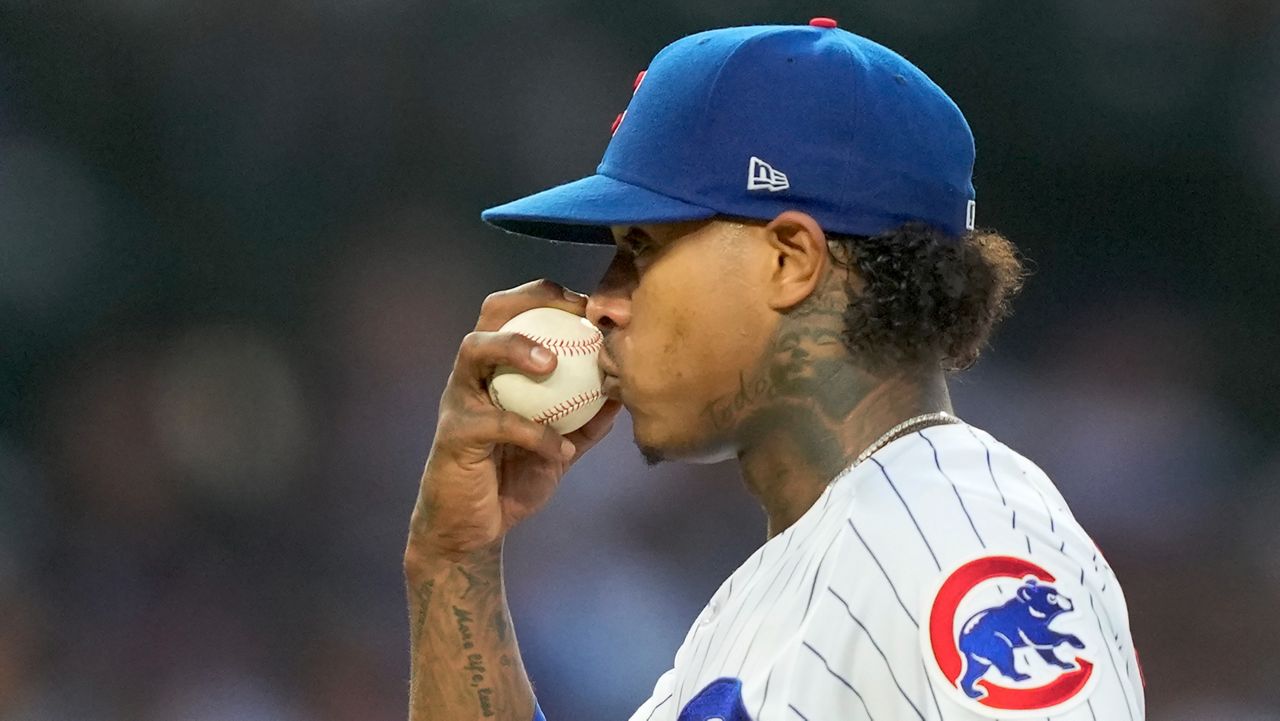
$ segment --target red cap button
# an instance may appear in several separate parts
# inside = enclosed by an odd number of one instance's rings
[[[809,24],[812,26],[831,29],[836,28],[838,24],[836,20],[826,17],[817,17],[810,20]]]

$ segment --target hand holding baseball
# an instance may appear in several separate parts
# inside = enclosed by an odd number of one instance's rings
[[[593,399],[595,410],[583,426],[563,436],[553,428],[497,406],[490,395],[489,382],[498,368],[504,369],[499,375],[520,374],[534,378],[548,378],[557,368],[557,354],[523,333],[498,330],[517,315],[535,308],[552,308],[583,318],[587,298],[543,279],[491,295],[485,300],[475,330],[464,339],[441,400],[438,424],[412,518],[407,560],[414,554],[457,556],[497,547],[508,530],[544,506],[568,467],[609,432],[621,404]],[[580,364],[582,356],[565,355],[558,362]],[[564,376],[581,383],[584,367]],[[530,379],[518,376],[517,385]]]
[[[551,427],[559,433],[569,433],[585,425],[605,403],[601,389],[603,375],[597,360],[603,341],[602,333],[585,318],[554,307],[538,307],[520,313],[502,326],[501,331],[523,335],[554,353],[557,359],[555,370],[545,375],[529,376],[514,368],[499,366],[489,384],[490,399],[499,407]]]

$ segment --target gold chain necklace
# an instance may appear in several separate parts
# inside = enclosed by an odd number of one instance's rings
[[[933,425],[960,423],[960,419],[944,411],[939,411],[920,415],[910,418],[896,425],[888,431],[858,455],[852,466],[859,465],[884,446],[909,432]]]

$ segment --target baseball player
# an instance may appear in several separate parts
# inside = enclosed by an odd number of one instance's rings
[[[817,17],[807,25],[727,28],[685,37],[662,50],[639,77],[596,174],[486,211],[482,218],[507,231],[562,241],[617,245],[614,260],[589,298],[543,280],[489,296],[457,356],[413,513],[405,560],[412,645],[411,718],[431,721],[543,719],[521,659],[504,594],[500,555],[506,532],[545,505],[565,471],[607,433],[620,406],[629,409],[638,446],[649,462],[738,460],[745,484],[768,513],[768,539],[713,595],[632,721],[947,720],[1034,718],[1058,721],[1140,721],[1146,710],[1124,597],[1113,572],[1043,471],[1013,450],[952,414],[945,374],[972,364],[1021,281],[1022,269],[1013,245],[995,231],[974,229],[973,137],[957,105],[915,66],[886,48]],[[485,382],[498,364],[545,374],[556,361],[531,339],[497,330],[510,317],[538,305],[560,308],[589,318],[606,336],[600,360],[610,401],[588,425],[566,436],[493,406]]]

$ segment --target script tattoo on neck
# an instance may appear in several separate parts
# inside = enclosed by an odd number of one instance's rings
[[[816,470],[839,470],[848,454],[835,432],[870,389],[869,377],[857,368],[843,343],[844,314],[847,307],[846,270],[834,266],[807,299],[786,313],[760,363],[752,370],[741,372],[738,391],[715,400],[704,409],[704,417],[717,432],[734,432],[745,447],[760,439],[785,434],[798,454],[797,460]]]

